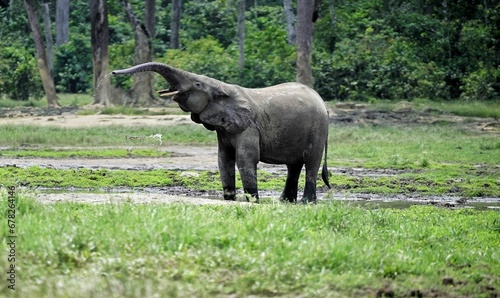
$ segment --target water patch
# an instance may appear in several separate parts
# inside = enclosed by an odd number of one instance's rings
[[[357,206],[375,209],[391,208],[398,209],[402,209],[409,208],[416,205],[427,206],[434,206],[437,208],[456,209],[469,208],[477,210],[500,210],[500,198],[478,198],[466,199],[450,196],[422,196],[414,197],[402,195],[392,196],[388,196],[373,194],[343,194],[339,193],[331,194],[319,193],[318,203],[321,204],[330,201],[340,201]],[[189,202],[195,198],[224,203],[222,192],[215,190],[194,190],[179,186],[174,187],[144,187],[138,188],[120,187],[93,189],[89,188],[62,187],[54,188],[39,187],[34,191],[47,195],[51,194],[64,197],[64,194],[68,194],[68,201],[71,201],[71,195],[76,193],[93,194],[99,195],[106,194],[112,195],[129,194],[161,196],[175,196],[184,201]],[[280,192],[270,191],[260,191],[261,202],[265,204],[278,202]],[[238,201],[245,202],[242,195],[238,197]]]

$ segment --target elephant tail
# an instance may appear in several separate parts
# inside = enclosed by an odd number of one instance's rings
[[[327,164],[327,159],[328,141],[328,129],[327,132],[327,136],[325,144],[324,162],[323,164],[322,171],[321,175],[324,182],[329,189],[331,189],[331,187],[329,181],[329,176]]]

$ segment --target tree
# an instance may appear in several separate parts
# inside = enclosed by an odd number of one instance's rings
[[[311,87],[313,86],[313,79],[311,63],[312,49],[313,25],[318,16],[317,8],[322,0],[315,0],[314,3],[308,0],[298,0],[297,15],[297,33],[296,37],[297,53],[297,81]]]
[[[288,44],[295,44],[296,37],[295,26],[295,18],[294,13],[292,7],[292,1],[290,0],[283,0],[284,10],[286,21],[287,40]]]
[[[59,105],[53,81],[50,75],[50,72],[48,67],[47,60],[44,43],[41,32],[36,13],[32,0],[24,0],[24,3],[35,44],[37,55],[37,63],[39,70],[41,79],[45,94],[47,98],[48,106],[57,107],[61,105]]]
[[[47,63],[47,67],[48,65],[50,75],[53,81],[53,63],[54,59],[53,44],[52,32],[51,27],[50,14],[50,10],[49,3],[44,3],[42,4],[43,10],[44,29],[45,33],[46,51]]]
[[[111,105],[110,96],[110,82],[106,75],[109,73],[109,58],[108,51],[109,31],[108,24],[106,0],[90,0],[91,26],[91,40],[93,69],[93,83],[95,92],[94,95],[93,104]]]
[[[245,0],[239,0],[238,18],[237,22],[238,30],[238,35],[239,57],[239,65],[240,77],[242,76],[244,68],[245,62],[245,51],[244,53],[245,45],[245,6],[246,8]]]
[[[173,49],[177,49],[180,47],[179,38],[180,21],[181,17],[181,12],[182,0],[172,0],[172,9],[171,24],[170,28],[171,32],[170,39],[170,47]]]
[[[58,47],[65,43],[69,41],[69,23],[70,1],[68,0],[57,0],[56,3],[56,46]]]
[[[134,31],[135,44],[134,51],[134,63],[135,65],[147,62],[151,62],[153,60],[152,39],[151,32],[147,29],[147,25],[150,21],[147,20],[143,23],[137,18],[133,12],[129,2],[125,0],[123,0],[122,3],[125,9],[127,17]],[[155,102],[153,91],[154,78],[152,72],[141,72],[133,75],[133,84],[130,93],[132,100],[131,104],[136,106],[139,105],[144,105],[151,104]],[[151,14],[150,9],[154,10],[154,4],[154,0],[148,0],[145,2],[153,2],[147,5],[145,11],[147,16]],[[155,22],[148,24],[154,28],[154,23]]]

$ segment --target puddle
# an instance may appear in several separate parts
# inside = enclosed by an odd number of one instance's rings
[[[375,194],[357,193],[318,193],[318,200],[320,203],[332,200],[342,201],[353,205],[376,209],[387,208],[404,209],[415,205],[436,206],[434,207],[453,209],[470,208],[478,210],[496,210],[500,211],[500,198],[475,198],[467,199],[451,196],[412,196],[404,195],[384,196]],[[137,197],[133,202],[140,202],[149,196],[157,198],[164,196],[174,196],[179,201],[192,202],[198,199],[209,201],[215,204],[219,203],[222,204],[227,203],[222,198],[222,192],[215,190],[203,191],[205,190],[193,190],[178,186],[176,187],[153,187],[133,188],[125,187],[103,188],[97,190],[88,188],[49,188],[39,187],[33,190],[33,194],[40,193],[45,198],[52,196],[58,199],[54,201],[71,201],[80,194],[79,202],[86,202],[87,198],[89,203],[96,201],[91,196],[124,196]],[[270,202],[278,200],[280,192],[276,191],[261,191],[260,195],[262,202]],[[237,201],[242,202],[247,202],[240,190]]]

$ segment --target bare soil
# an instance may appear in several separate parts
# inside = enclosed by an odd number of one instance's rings
[[[206,170],[217,170],[217,146],[192,146],[164,144],[160,148],[172,154],[167,158],[125,158],[102,159],[72,158],[62,159],[32,158],[0,159],[0,166],[13,165],[21,167],[37,166],[64,169],[88,168],[93,169],[99,168],[133,170],[167,169],[184,171],[189,176],[191,171]],[[246,204],[244,199],[234,202],[222,201],[220,192],[196,192],[180,187],[148,189],[115,189],[105,190],[105,193],[83,193],[78,190],[44,190],[35,194],[39,200],[46,203],[65,201],[96,203],[104,203],[126,201],[141,203],[163,203],[186,202],[196,204]],[[11,110],[0,119],[0,125],[29,125],[52,126],[71,128],[113,125],[130,126],[147,125],[156,126],[163,125],[193,124],[188,115],[134,116],[112,115],[77,115],[75,110],[51,110],[45,109],[48,113],[35,109],[28,109],[27,111]],[[493,119],[467,118],[429,111],[418,112],[409,107],[402,106],[398,111],[375,111],[367,109],[363,106],[338,106],[330,112],[331,123],[337,124],[356,125],[403,124],[410,125],[414,124],[447,122],[462,126],[478,132],[500,134],[500,121]],[[361,201],[425,203],[434,203],[448,207],[463,205],[459,197],[416,197],[400,195],[391,197],[368,194],[358,194],[330,193],[326,196],[326,189],[319,189],[319,198],[354,201]],[[402,170],[389,170],[354,168],[329,168],[336,175],[367,176],[388,176],[400,174]],[[286,175],[286,168],[282,165],[272,165],[260,163],[258,168],[271,172]],[[500,198],[484,198],[485,203],[500,207]],[[275,199],[280,194],[270,192],[262,195]]]

